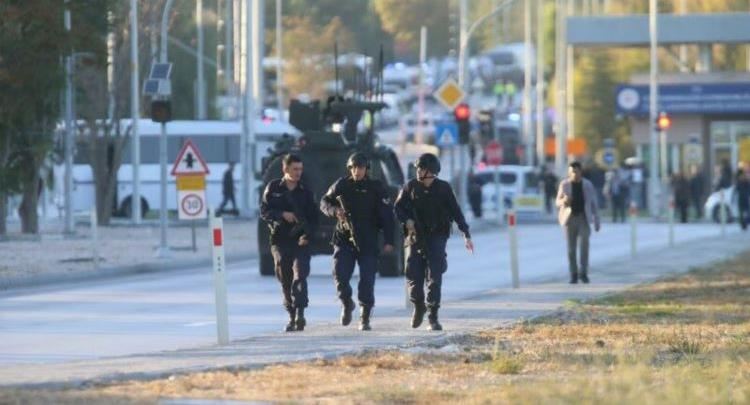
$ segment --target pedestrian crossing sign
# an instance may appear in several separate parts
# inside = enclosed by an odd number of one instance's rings
[[[184,144],[177,157],[174,163],[171,173],[173,176],[182,175],[204,175],[209,174],[209,169],[205,161],[202,157],[197,147],[196,147],[189,138]]]
[[[438,146],[452,146],[458,144],[458,129],[456,123],[443,123],[441,124],[437,124],[435,128],[435,141]]]

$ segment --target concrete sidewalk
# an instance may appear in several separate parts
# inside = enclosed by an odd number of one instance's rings
[[[126,379],[142,379],[168,376],[173,374],[224,368],[252,368],[274,363],[325,358],[372,349],[405,348],[420,345],[443,345],[460,335],[511,324],[519,320],[538,316],[558,308],[570,299],[586,299],[652,280],[664,275],[686,271],[692,267],[705,265],[732,257],[749,247],[750,237],[744,233],[725,238],[708,238],[685,243],[671,249],[664,249],[632,259],[625,257],[598,267],[592,285],[569,285],[563,275],[527,284],[520,290],[495,289],[444,303],[441,313],[441,320],[446,331],[437,333],[409,328],[409,313],[406,309],[378,312],[373,321],[374,332],[358,332],[354,326],[344,328],[333,322],[310,325],[305,332],[286,334],[281,332],[258,335],[234,341],[225,347],[210,346],[191,349],[82,361],[40,364],[26,364],[0,370],[0,385],[38,387],[73,386],[94,382],[108,382]]]

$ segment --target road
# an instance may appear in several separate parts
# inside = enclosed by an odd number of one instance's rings
[[[0,365],[53,363],[190,348],[214,344],[216,339],[211,269],[201,268],[174,273],[141,275],[117,279],[6,293],[0,297]],[[507,231],[493,230],[474,235],[476,253],[472,256],[463,249],[461,238],[455,235],[451,238],[448,251],[449,269],[445,276],[443,297],[446,303],[510,285]],[[275,279],[258,275],[257,261],[246,261],[228,266],[228,283],[230,338],[234,340],[280,331],[286,321],[286,314],[281,305],[279,286]],[[519,226],[519,251],[521,287],[552,280],[564,280],[567,276],[564,241],[559,227],[551,223]],[[307,311],[308,325],[334,324],[340,315],[330,272],[330,257],[314,257],[309,285],[311,307]],[[597,265],[622,257],[629,258],[629,224],[605,224],[603,231],[592,236],[591,275],[594,284],[597,280]],[[378,278],[376,285],[376,306],[372,325],[377,330],[379,317],[405,309],[404,282],[402,278]],[[666,247],[667,229],[665,224],[639,224],[639,255]],[[677,226],[675,233],[677,243],[719,236],[719,228],[711,224],[688,224]],[[731,226],[728,237],[737,231]]]

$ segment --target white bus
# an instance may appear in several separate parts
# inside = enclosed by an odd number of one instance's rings
[[[208,207],[215,209],[222,201],[222,178],[229,162],[236,162],[234,176],[236,188],[236,203],[240,203],[239,191],[241,174],[240,155],[240,136],[242,125],[239,121],[205,121],[172,121],[167,124],[168,143],[167,152],[168,167],[167,208],[171,210],[177,210],[177,194],[175,180],[169,173],[183,143],[188,139],[192,141],[209,167],[210,172],[206,178],[206,195]],[[159,137],[161,133],[160,124],[142,118],[139,122],[140,146],[140,190],[143,216],[150,210],[158,210],[160,206],[160,191]],[[85,144],[78,143],[73,167],[73,211],[89,211],[95,204],[94,181]],[[267,150],[286,134],[296,137],[300,134],[293,126],[283,122],[257,119],[255,123],[256,144],[255,173],[261,171],[261,158],[267,155]],[[130,216],[133,186],[132,179],[131,150],[130,139],[123,149],[122,163],[118,171],[115,201],[117,214]],[[55,165],[55,193],[57,201],[62,201],[64,178],[64,165]],[[257,200],[255,193],[260,184],[251,172],[251,208],[255,208]],[[123,120],[122,127],[127,129],[131,124],[131,120]]]

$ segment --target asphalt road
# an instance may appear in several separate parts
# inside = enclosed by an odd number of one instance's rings
[[[0,367],[9,367],[15,364],[43,364],[191,348],[215,344],[216,337],[211,268],[198,268],[175,273],[139,275],[116,279],[6,293],[0,297]],[[444,278],[443,302],[456,301],[510,285],[507,231],[493,230],[474,235],[476,251],[473,256],[463,249],[462,239],[456,234],[450,239],[448,252],[449,269]],[[273,278],[259,276],[255,260],[230,265],[228,269],[229,325],[231,341],[280,331],[286,321],[286,313],[282,307],[278,281]],[[544,282],[565,280],[567,276],[564,241],[559,227],[550,223],[519,226],[519,247],[521,288]],[[330,257],[314,257],[309,281],[310,305],[307,313],[308,325],[335,324],[340,313],[331,274]],[[603,231],[592,236],[590,273],[593,283],[597,282],[598,267],[619,258],[626,260],[630,257],[630,227],[625,224],[605,224]],[[372,326],[378,329],[378,317],[391,316],[405,308],[404,278],[378,278],[376,284],[376,305]],[[639,255],[646,256],[667,246],[667,225],[639,224],[638,235]],[[675,232],[677,243],[719,237],[719,228],[712,224],[677,225]],[[729,227],[729,237],[738,230]],[[404,317],[404,327],[408,327],[408,319]],[[356,290],[356,275],[352,283]]]

